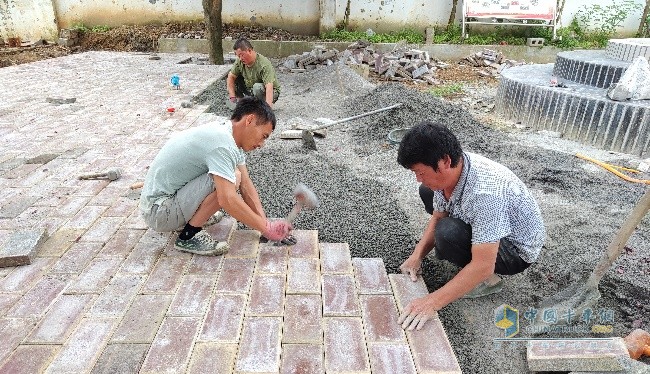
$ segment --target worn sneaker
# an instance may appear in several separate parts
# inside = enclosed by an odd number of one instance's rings
[[[225,242],[219,242],[213,239],[210,234],[204,231],[200,231],[190,239],[186,240],[177,239],[175,243],[175,248],[181,251],[201,255],[221,255],[227,252],[229,248],[228,244]]]
[[[499,281],[492,285],[488,285],[485,281],[481,283],[472,290],[463,296],[462,298],[477,298],[497,293],[502,291],[503,283],[503,279],[500,278]]]
[[[222,211],[217,211],[214,215],[210,216],[203,226],[203,228],[205,228],[214,225],[218,223],[222,220],[225,215]]]

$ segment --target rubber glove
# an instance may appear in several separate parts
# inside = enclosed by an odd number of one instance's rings
[[[286,220],[282,219],[283,220],[267,221],[266,230],[262,234],[268,239],[274,241],[280,241],[286,238],[289,234],[292,229],[291,223]]]

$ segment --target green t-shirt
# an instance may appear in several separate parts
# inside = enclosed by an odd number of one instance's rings
[[[246,87],[250,91],[255,83],[262,83],[265,85],[272,82],[274,90],[280,91],[280,87],[272,63],[264,56],[258,53],[257,54],[256,59],[251,67],[244,65],[240,59],[237,59],[230,71],[234,75],[243,77]]]
[[[213,122],[185,130],[173,135],[162,148],[152,162],[147,173],[140,201],[140,209],[145,212],[150,210],[153,204],[158,204],[172,196],[182,187],[199,176],[207,173],[219,176],[234,183],[236,182],[235,171],[238,165],[245,164],[245,152],[237,146],[232,135],[232,122],[228,120],[224,122]]]

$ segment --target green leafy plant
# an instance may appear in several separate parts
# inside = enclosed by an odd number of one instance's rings
[[[93,32],[106,32],[110,30],[111,29],[109,26],[105,25],[98,25],[91,28],[92,33]]]
[[[405,29],[397,32],[368,34],[362,31],[351,31],[338,29],[321,34],[322,39],[337,41],[347,41],[366,40],[372,43],[395,43],[404,40],[408,43],[413,44],[420,44],[424,42],[424,38],[423,34],[411,29]]]
[[[620,26],[623,21],[627,18],[630,13],[642,7],[633,0],[624,0],[620,2],[613,0],[611,4],[603,6],[598,4],[594,4],[589,6],[584,6],[577,12],[575,17],[581,28],[606,35],[612,35]]]
[[[87,32],[91,30],[81,22],[75,22],[71,25],[70,29],[75,30],[81,32]]]
[[[454,83],[455,84],[442,85],[434,88],[429,91],[431,94],[437,97],[446,97],[453,96],[459,94],[464,90],[462,84]]]

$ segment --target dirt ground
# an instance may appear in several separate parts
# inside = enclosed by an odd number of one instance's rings
[[[507,278],[503,293],[475,300],[459,300],[441,311],[440,315],[464,373],[527,373],[525,342],[514,342],[496,347],[493,341],[504,333],[494,325],[494,309],[505,303],[520,311],[521,337],[532,337],[524,330],[528,323],[523,315],[535,309],[541,300],[562,290],[591,271],[616,231],[645,190],[644,186],[630,184],[599,168],[574,157],[577,151],[617,165],[638,167],[638,157],[598,150],[501,120],[492,107],[499,80],[480,77],[474,69],[451,62],[450,67],[439,73],[441,84],[461,84],[463,91],[445,99],[433,97],[428,86],[366,81],[345,66],[337,64],[305,73],[278,73],[283,92],[275,108],[279,121],[276,133],[319,117],[341,118],[400,102],[405,104],[402,108],[338,126],[329,130],[327,137],[317,140],[317,151],[306,149],[300,140],[287,141],[272,136],[265,147],[249,155],[249,167],[269,216],[283,216],[289,210],[278,193],[292,189],[296,182],[304,182],[314,189],[321,200],[322,208],[298,217],[296,227],[303,229],[318,229],[321,242],[348,242],[354,257],[382,257],[389,272],[395,272],[412,251],[428,219],[419,200],[415,178],[395,162],[397,148],[386,141],[388,132],[426,119],[445,123],[456,133],[465,150],[482,154],[511,168],[529,187],[540,205],[547,230],[547,240],[539,260],[524,273]],[[628,243],[627,249],[600,283],[602,298],[594,307],[594,311],[613,311],[613,319],[602,323],[613,327],[605,334],[581,333],[548,334],[547,337],[625,336],[634,328],[648,329],[650,325],[650,217],[646,217]],[[83,42],[81,48],[59,52],[74,53],[88,49],[108,49],[130,51],[151,51],[158,35],[180,33],[199,36],[200,30],[178,27],[161,30],[122,29],[111,39],[103,36]],[[424,261],[424,278],[430,290],[438,288],[457,273],[458,268],[433,258]],[[28,58],[53,57],[58,47],[42,47],[16,53],[0,49],[0,66],[32,61]],[[213,86],[194,100],[211,105],[210,111],[218,115],[230,115],[223,103],[226,95],[224,81],[215,81]],[[250,38],[270,38],[261,30],[248,30]],[[294,37],[275,31],[269,36],[277,39]]]

